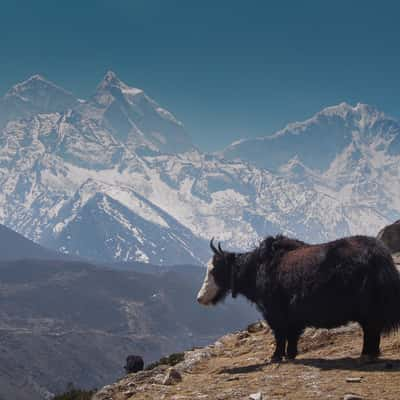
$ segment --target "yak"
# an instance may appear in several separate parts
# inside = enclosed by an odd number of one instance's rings
[[[129,374],[131,373],[135,373],[143,370],[144,366],[144,362],[142,357],[137,355],[129,355],[126,359],[126,364],[124,367],[125,371]]]
[[[208,264],[205,279],[196,299],[203,305],[214,305],[223,300],[230,291],[234,299],[239,293],[256,305],[273,332],[276,346],[270,362],[281,362],[284,356],[289,360],[294,360],[298,353],[298,341],[306,327],[325,328],[329,329],[353,322],[359,323],[363,331],[363,343],[361,359],[365,361],[372,361],[380,355],[380,334],[396,330],[400,324],[400,275],[386,246],[375,238],[364,236],[353,236],[321,244],[309,244],[280,235],[265,238],[258,247],[251,251],[243,253],[235,253],[222,250],[221,245],[216,248],[211,239],[210,246],[214,254]]]

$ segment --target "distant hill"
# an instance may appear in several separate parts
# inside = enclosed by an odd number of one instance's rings
[[[209,343],[217,337],[229,331],[238,329],[256,318],[257,311],[245,302],[223,305],[213,310],[202,308],[196,302],[196,295],[203,277],[204,269],[199,267],[182,267],[158,268],[154,266],[152,273],[143,273],[100,268],[81,262],[45,260],[0,261],[0,399],[36,400],[50,398],[53,394],[63,392],[70,381],[78,387],[85,388],[100,387],[115,380],[124,374],[123,367],[126,356],[132,353],[142,355],[146,364],[172,352]]]
[[[3,225],[0,224],[0,261],[5,261],[23,259],[39,259],[48,260],[50,259],[59,260],[71,258],[66,255],[59,253],[53,250],[47,249],[37,244]]]

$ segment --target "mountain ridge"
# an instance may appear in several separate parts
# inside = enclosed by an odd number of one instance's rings
[[[224,242],[225,247],[242,250],[253,246],[264,236],[281,232],[311,242],[323,241],[352,234],[373,234],[383,226],[400,218],[400,201],[397,194],[400,190],[400,123],[366,104],[352,106],[346,103],[326,108],[308,120],[289,125],[278,134],[264,140],[262,145],[255,139],[234,143],[235,153],[226,149],[219,154],[204,154],[193,146],[180,122],[165,111],[160,113],[159,106],[141,90],[126,85],[113,72],[108,72],[96,89],[94,97],[79,101],[65,110],[48,113],[36,113],[26,118],[10,118],[0,132],[0,205],[3,211],[0,222],[38,243],[66,249],[73,255],[83,251],[67,239],[68,224],[72,228],[86,203],[85,196],[106,193],[111,199],[109,213],[97,211],[100,221],[115,220],[108,235],[116,237],[123,226],[122,219],[115,218],[121,205],[129,210],[129,225],[134,226],[140,217],[146,220],[146,228],[139,236],[131,229],[132,243],[116,241],[107,256],[107,262],[122,261],[127,254],[137,254],[137,261],[146,259],[155,264],[204,263],[208,256],[207,242],[213,236]],[[166,258],[161,250],[163,237],[174,237],[177,258],[171,254]],[[107,243],[99,242],[97,249],[92,246],[91,257],[98,261]],[[146,243],[151,242],[158,248],[155,255]],[[96,237],[96,231],[87,231],[87,238]],[[171,219],[171,226],[165,221],[168,215]],[[159,231],[159,240],[153,233]]]

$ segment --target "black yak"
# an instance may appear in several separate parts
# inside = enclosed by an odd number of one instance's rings
[[[340,326],[352,321],[357,322],[361,325],[364,335],[362,358],[373,359],[379,356],[380,340],[381,333],[397,329],[400,324],[400,276],[386,247],[378,239],[362,236],[348,237],[324,244],[312,245],[279,235],[275,237],[267,237],[255,250],[243,253],[224,252],[218,244],[218,250],[211,241],[210,245],[214,254],[208,265],[206,276],[198,295],[198,302],[204,305],[213,305],[224,299],[230,291],[234,298],[239,293],[256,304],[272,330],[276,341],[276,348],[271,361],[280,362],[284,356],[288,359],[296,358],[298,340],[306,327],[331,328]]]
[[[142,357],[141,356],[133,355],[129,355],[126,359],[126,364],[124,367],[125,371],[129,374],[131,373],[135,373],[143,370],[144,366],[144,362]]]

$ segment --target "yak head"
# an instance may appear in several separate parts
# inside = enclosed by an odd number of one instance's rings
[[[198,293],[197,300],[201,305],[214,305],[221,301],[225,298],[229,291],[232,291],[232,296],[235,297],[236,295],[234,288],[234,278],[233,274],[234,268],[235,254],[228,252],[222,250],[220,244],[218,244],[218,248],[214,247],[213,238],[210,243],[210,246],[214,254],[208,263],[205,278],[202,286]]]

